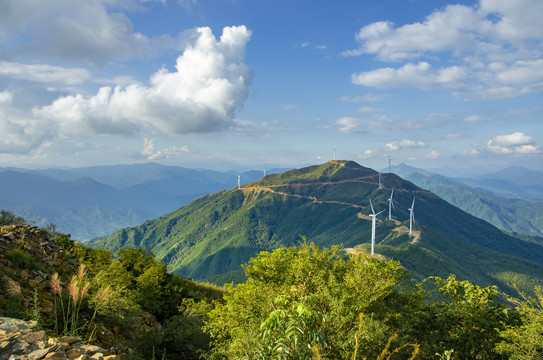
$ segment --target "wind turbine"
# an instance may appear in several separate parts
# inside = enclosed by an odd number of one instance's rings
[[[385,155],[388,159],[389,167],[389,174],[391,171],[391,161],[393,160],[386,152]]]
[[[264,177],[266,177],[266,169],[264,166],[264,169],[263,174],[264,172]]]
[[[414,211],[415,197],[414,197],[411,208],[408,209],[410,214],[410,223],[409,234],[412,235],[412,231],[413,225],[415,221],[414,215]]]
[[[379,171],[379,189],[383,189],[382,180],[382,175]]]
[[[238,179],[238,189],[240,189],[240,174],[236,171]]]
[[[372,204],[371,199],[369,199],[371,208],[372,210],[372,214],[368,215],[371,217],[372,221],[372,225],[371,242],[371,254],[373,257],[374,253],[374,249],[376,237],[375,235],[376,229],[376,217],[384,211],[386,210],[383,210],[376,214],[374,210],[374,208]]]
[[[393,186],[390,197],[387,201],[389,202],[389,214],[388,219],[391,220],[391,213],[393,206],[394,208],[393,197],[394,188]]]

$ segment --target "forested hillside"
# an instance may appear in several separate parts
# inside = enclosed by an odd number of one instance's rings
[[[244,186],[202,197],[184,207],[135,227],[122,230],[109,237],[95,240],[90,245],[115,251],[128,246],[138,246],[153,251],[159,259],[168,264],[169,271],[196,279],[211,279],[219,283],[243,279],[240,266],[260,252],[297,244],[301,235],[321,246],[343,245],[368,250],[371,235],[370,198],[377,212],[388,209],[388,200],[394,187],[394,207],[391,220],[381,213],[377,225],[377,252],[401,261],[402,265],[419,278],[435,275],[446,276],[456,273],[459,278],[472,280],[483,286],[498,285],[504,290],[513,291],[509,284],[513,282],[525,290],[541,283],[543,275],[543,247],[511,237],[484,221],[476,218],[449,204],[435,195],[393,174],[382,174],[379,188],[379,173],[349,161],[332,161],[325,164],[274,174]],[[415,235],[408,235],[409,209],[415,197]]]
[[[45,354],[50,358],[79,359],[92,351],[94,358],[139,360],[144,359],[232,359],[236,358],[293,359],[521,359],[538,359],[541,353],[543,308],[543,293],[540,287],[532,289],[533,298],[520,294],[506,300],[496,287],[480,287],[451,276],[446,278],[430,277],[420,282],[414,281],[399,262],[361,254],[348,256],[341,247],[321,248],[302,239],[299,245],[261,253],[244,266],[247,282],[222,289],[166,273],[165,266],[143,250],[136,248],[121,249],[116,259],[107,251],[89,248],[63,234],[25,225],[24,220],[4,211],[0,215],[0,325],[11,323],[4,316],[33,320],[33,332],[22,334],[3,326],[0,357],[27,356],[31,358]]]

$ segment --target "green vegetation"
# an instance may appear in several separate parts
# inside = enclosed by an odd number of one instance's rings
[[[240,266],[260,253],[297,244],[299,234],[305,236],[320,246],[329,247],[341,245],[347,248],[358,246],[367,252],[371,231],[371,222],[366,215],[372,212],[367,198],[371,198],[377,211],[387,209],[391,188],[395,189],[393,219],[398,221],[385,220],[382,213],[377,224],[377,252],[397,260],[419,280],[432,276],[446,277],[450,274],[456,274],[460,280],[469,280],[480,286],[498,285],[501,291],[516,293],[510,284],[516,283],[522,291],[530,293],[536,285],[543,285],[543,247],[534,242],[530,243],[508,235],[493,226],[462,211],[429,192],[421,189],[393,174],[382,174],[384,189],[378,189],[378,173],[353,162],[333,161],[323,164],[272,175],[242,187],[201,197],[184,207],[135,227],[124,229],[108,237],[94,240],[89,245],[117,252],[124,247],[136,246],[152,251],[173,273],[199,280],[203,279],[220,284],[245,281]],[[416,244],[406,231],[408,226],[408,210],[416,195],[416,230],[421,232],[421,237]]]
[[[486,221],[503,230],[516,233],[515,237],[523,237],[523,234],[528,234],[539,238],[537,243],[543,244],[541,237],[543,234],[543,202],[531,202],[519,199],[509,199],[481,189],[475,189],[458,182],[439,175],[431,174],[423,174],[415,172],[407,176],[407,179],[413,182],[423,188],[433,192],[452,204],[473,215]]]
[[[496,351],[501,354],[507,355],[510,359],[519,360],[539,360],[543,359],[543,290],[540,286],[535,289],[535,297],[529,297],[520,292],[521,299],[509,298],[509,301],[514,304],[516,309],[520,315],[522,321],[516,326],[508,326],[505,331],[500,332],[503,340],[496,345]]]
[[[115,259],[109,251],[89,248],[77,241],[72,240],[69,235],[56,232],[55,226],[48,226],[45,231],[24,225],[4,228],[1,239],[8,239],[1,245],[9,250],[0,259],[0,316],[8,316],[36,321],[47,331],[61,335],[78,336],[107,348],[123,344],[134,350],[129,359],[151,359],[155,353],[165,359],[178,359],[181,354],[183,359],[198,359],[203,351],[207,351],[210,341],[209,336],[203,332],[202,326],[213,301],[222,299],[223,289],[210,284],[200,283],[168,273],[164,264],[155,259],[153,254],[139,248],[123,249]],[[43,265],[55,263],[55,267]]]
[[[22,217],[18,216],[17,216],[12,212],[8,210],[0,210],[0,226],[9,225],[21,225],[25,223],[25,221]]]
[[[507,307],[497,286],[481,287],[453,276],[428,278],[417,282],[397,261],[365,255],[347,255],[341,247],[322,248],[303,239],[298,245],[261,253],[244,266],[246,282],[223,289],[170,274],[154,255],[140,248],[124,248],[115,259],[108,251],[89,248],[65,235],[42,232],[60,240],[67,248],[58,252],[62,270],[49,276],[49,293],[28,289],[28,284],[13,281],[14,271],[1,265],[8,284],[0,284],[0,294],[11,301],[0,303],[0,314],[38,320],[44,329],[66,335],[77,335],[107,348],[122,343],[132,349],[127,359],[343,359],[540,359],[543,347],[543,290],[534,288],[535,298],[522,294],[519,299],[508,297],[513,307]],[[48,302],[55,302],[50,314],[39,308]],[[22,251],[33,250],[31,238]]]
[[[513,354],[522,344],[511,341],[513,335],[521,336],[527,326],[535,334],[530,346],[537,351],[543,334],[534,330],[541,318],[541,303],[529,310],[513,311],[499,301],[499,292],[496,287],[480,287],[451,276],[445,279],[434,277],[411,286],[405,281],[407,274],[397,262],[381,260],[364,255],[345,257],[339,248],[325,249],[304,242],[301,246],[278,249],[271,253],[263,252],[245,267],[247,282],[231,288],[224,298],[224,303],[217,303],[209,315],[205,330],[213,337],[213,347],[205,358],[212,359],[404,359],[410,358],[433,359],[437,357],[452,359],[506,359],[505,353]],[[519,315],[530,317],[524,322]]]

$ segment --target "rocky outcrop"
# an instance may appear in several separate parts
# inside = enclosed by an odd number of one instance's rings
[[[48,232],[33,226],[25,225],[9,225],[0,227],[0,286],[0,316],[20,317],[13,314],[6,313],[5,309],[8,302],[16,300],[19,304],[21,309],[31,309],[34,304],[34,295],[37,290],[40,301],[40,309],[43,317],[48,318],[52,317],[53,306],[49,282],[52,272],[56,271],[73,272],[77,265],[75,257],[65,252],[62,246],[56,242],[54,238],[50,238]],[[10,283],[18,285],[16,293],[10,292]]]
[[[36,321],[26,321],[8,318],[0,318],[0,360],[18,360],[65,359],[84,360],[88,359],[93,360],[113,360],[120,359],[119,355],[114,355],[115,349],[106,350],[98,346],[85,344],[80,337],[48,337],[45,331],[35,331]]]

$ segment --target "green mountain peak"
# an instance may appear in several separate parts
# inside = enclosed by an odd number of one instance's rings
[[[200,197],[188,205],[138,226],[121,230],[110,236],[94,240],[91,245],[115,250],[128,246],[136,246],[151,250],[175,273],[197,279],[211,279],[217,282],[235,280],[242,272],[240,266],[260,252],[297,244],[301,235],[321,246],[341,245],[345,247],[368,251],[371,237],[370,198],[376,212],[384,211],[378,217],[376,229],[376,252],[397,259],[417,277],[436,275],[445,277],[452,273],[484,285],[498,285],[507,288],[507,282],[543,283],[543,247],[508,236],[489,224],[468,214],[444,201],[437,196],[391,173],[382,174],[351,161],[331,161],[322,164],[270,175],[241,187]],[[415,197],[415,235],[409,235],[409,210]],[[388,220],[389,198],[394,187],[392,220]]]

